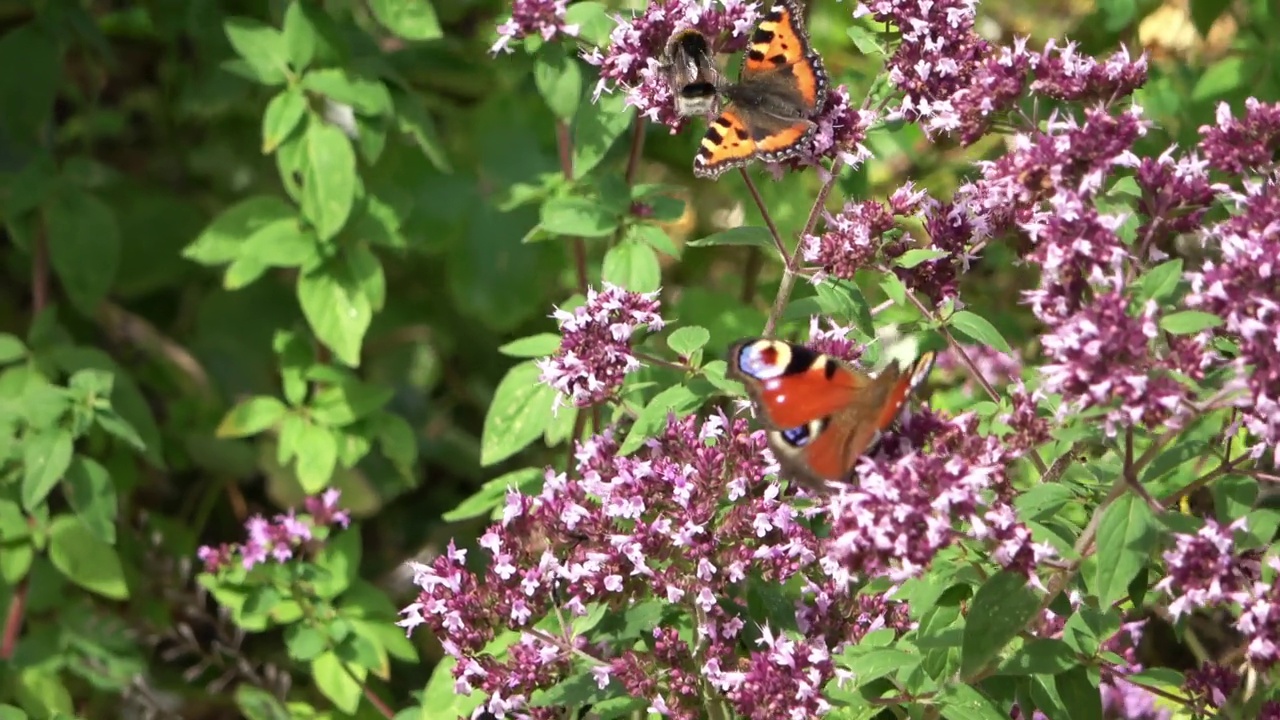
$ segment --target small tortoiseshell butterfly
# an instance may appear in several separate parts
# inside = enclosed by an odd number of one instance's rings
[[[696,30],[686,29],[673,34],[668,42],[663,60],[663,69],[675,100],[676,113],[686,117],[695,116],[710,116],[718,112],[718,98],[721,82],[721,76],[716,66],[706,37]]]
[[[893,362],[875,377],[797,344],[765,339],[743,339],[734,344],[729,351],[730,374],[744,383],[756,406],[763,423],[769,427],[769,443],[780,463],[811,485],[820,486],[828,481],[847,480],[858,458],[896,418],[907,399],[931,371],[935,353],[924,353],[906,368]]]
[[[738,82],[719,85],[719,90],[731,103],[710,125],[693,163],[695,176],[715,178],[728,169],[741,166],[757,159],[767,162],[780,162],[799,154],[802,145],[813,133],[815,126],[811,119],[825,104],[829,82],[820,56],[811,49],[801,13],[793,0],[777,0],[754,31],[743,59]]]

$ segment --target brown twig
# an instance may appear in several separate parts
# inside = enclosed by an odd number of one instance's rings
[[[787,251],[781,235],[758,190],[745,168],[740,168],[739,172],[761,215],[770,233],[776,249],[780,257],[785,261],[787,257]]]
[[[633,184],[642,154],[645,142],[647,122],[644,116],[638,114],[634,120],[630,151],[625,173],[625,180],[628,186]]]
[[[829,178],[820,189],[806,222],[799,234],[800,239],[791,255],[787,258],[779,288],[762,334],[766,337],[772,337],[777,323],[786,307],[794,287],[799,270],[799,261],[803,248],[803,237],[811,234],[832,188],[838,180],[842,162],[838,157],[832,164]]]
[[[904,294],[927,319],[936,324],[948,343],[949,347],[955,351],[974,378],[993,401],[1000,403],[1000,396],[952,334],[945,324],[909,290]],[[1048,468],[1036,450],[1032,450],[1026,455],[1030,460],[1042,477],[1047,474]]]

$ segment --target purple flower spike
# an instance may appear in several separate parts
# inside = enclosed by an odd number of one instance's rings
[[[538,34],[545,41],[550,41],[558,35],[578,36],[579,26],[565,23],[567,0],[513,0],[511,17],[497,28],[499,38],[491,48],[490,53],[511,52],[510,42]]]
[[[1280,147],[1280,103],[1265,104],[1251,97],[1246,101],[1245,116],[1240,119],[1234,118],[1228,105],[1223,103],[1218,106],[1215,126],[1202,126],[1199,130],[1202,137],[1200,149],[1214,168],[1227,173],[1236,174],[1266,170],[1275,167],[1275,156]]]
[[[626,375],[640,368],[640,363],[631,350],[631,337],[640,326],[647,326],[650,331],[660,330],[665,324],[658,312],[660,305],[657,292],[636,294],[605,282],[603,291],[589,290],[586,303],[572,312],[557,309],[553,315],[559,322],[563,339],[557,354],[536,363],[541,371],[540,381],[560,391],[554,407],[560,407],[563,396],[569,396],[576,407],[587,407],[602,402],[613,395],[621,386]]]

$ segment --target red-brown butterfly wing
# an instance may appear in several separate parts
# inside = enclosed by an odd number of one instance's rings
[[[893,423],[901,411],[903,405],[925,379],[932,368],[935,358],[935,353],[929,352],[917,359],[908,373],[902,374],[894,381],[882,406],[876,421],[876,430],[883,430]]]
[[[869,383],[869,378],[839,363],[835,359],[800,346],[779,341],[754,339],[738,342],[730,351],[730,374],[743,382],[755,401],[765,424],[780,430],[803,427],[814,421],[823,420],[849,406]]]

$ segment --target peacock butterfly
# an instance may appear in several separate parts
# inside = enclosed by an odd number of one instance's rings
[[[738,341],[729,349],[729,374],[744,383],[763,421],[769,428],[769,442],[780,463],[811,485],[847,479],[858,458],[897,417],[902,406],[931,370],[935,355],[931,352],[922,354],[906,367],[893,362],[874,377],[828,356],[796,344],[775,340],[750,338]]]

